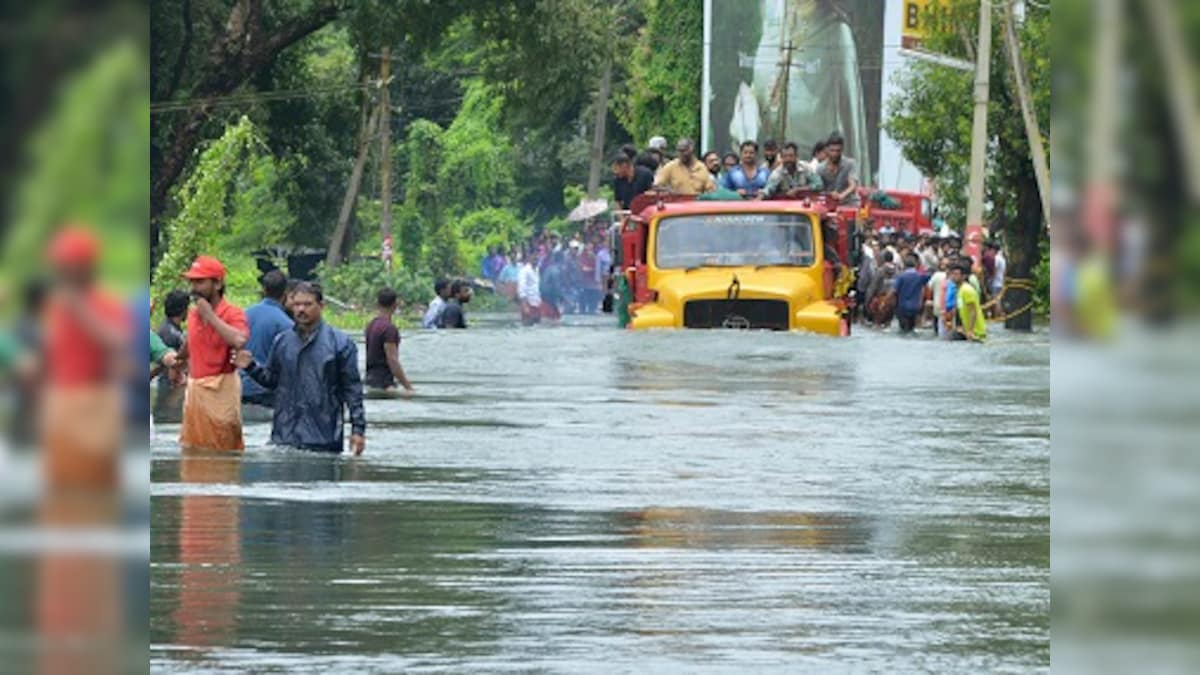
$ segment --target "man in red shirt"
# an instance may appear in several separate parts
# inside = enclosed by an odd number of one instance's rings
[[[48,487],[76,489],[114,489],[118,482],[118,454],[123,443],[122,381],[129,366],[127,350],[132,334],[128,313],[122,302],[102,291],[94,281],[101,250],[98,238],[88,230],[70,226],[57,233],[46,254],[54,273],[54,286],[45,306],[43,357],[46,385],[41,406],[41,444],[46,454],[45,471]]]
[[[182,449],[226,451],[240,451],[244,449],[241,413],[241,381],[232,362],[232,355],[248,341],[249,331],[244,312],[224,299],[225,268],[217,259],[207,256],[199,256],[182,276],[190,281],[195,306],[188,313],[186,351],[189,373],[184,406],[180,442]]]

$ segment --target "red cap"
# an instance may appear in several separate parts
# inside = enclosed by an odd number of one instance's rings
[[[213,257],[201,255],[196,258],[189,269],[182,274],[183,277],[189,279],[224,279],[226,272],[224,267],[220,261]]]
[[[52,240],[47,251],[48,258],[54,265],[77,265],[94,264],[99,255],[100,245],[96,236],[89,230],[76,226],[70,226],[60,231]]]

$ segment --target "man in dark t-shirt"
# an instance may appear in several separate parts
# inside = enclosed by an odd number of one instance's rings
[[[645,167],[640,165],[635,166],[625,153],[620,153],[613,157],[612,164],[614,197],[622,209],[629,209],[632,201],[635,197],[645,192],[654,184],[654,173]]]
[[[377,294],[378,313],[367,326],[365,330],[366,358],[366,370],[365,383],[369,388],[386,390],[394,388],[397,382],[403,387],[405,395],[411,394],[414,390],[403,369],[398,357],[398,348],[400,341],[399,331],[391,321],[397,305],[397,294],[390,288],[384,288]]]

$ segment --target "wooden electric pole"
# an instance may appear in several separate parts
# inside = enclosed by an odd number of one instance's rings
[[[966,226],[964,234],[964,250],[978,261],[980,254],[983,223],[986,159],[988,141],[987,122],[990,80],[991,36],[991,0],[980,0],[979,31],[974,86],[974,111],[970,160],[969,188]]]
[[[607,120],[608,99],[610,94],[612,69],[612,60],[608,59],[605,63],[602,73],[596,100],[596,110],[587,189],[587,198],[592,199],[597,198],[603,167],[603,151]]]
[[[370,147],[379,120],[379,110],[376,106],[365,121],[356,158],[339,213],[338,220],[326,255],[326,266],[330,268],[336,267],[341,261],[342,250],[359,191]]]
[[[382,49],[380,75],[381,80],[380,115],[380,185],[381,213],[380,228],[383,259],[387,270],[391,272],[392,262],[391,255],[392,215],[391,190],[392,168],[390,108],[390,48],[385,45]]]

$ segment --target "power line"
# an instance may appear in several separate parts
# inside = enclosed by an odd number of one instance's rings
[[[321,88],[301,88],[260,92],[250,92],[222,96],[185,100],[178,100],[150,104],[150,114],[185,111],[200,107],[215,107],[304,98],[375,88],[380,84],[376,79],[362,83]]]

